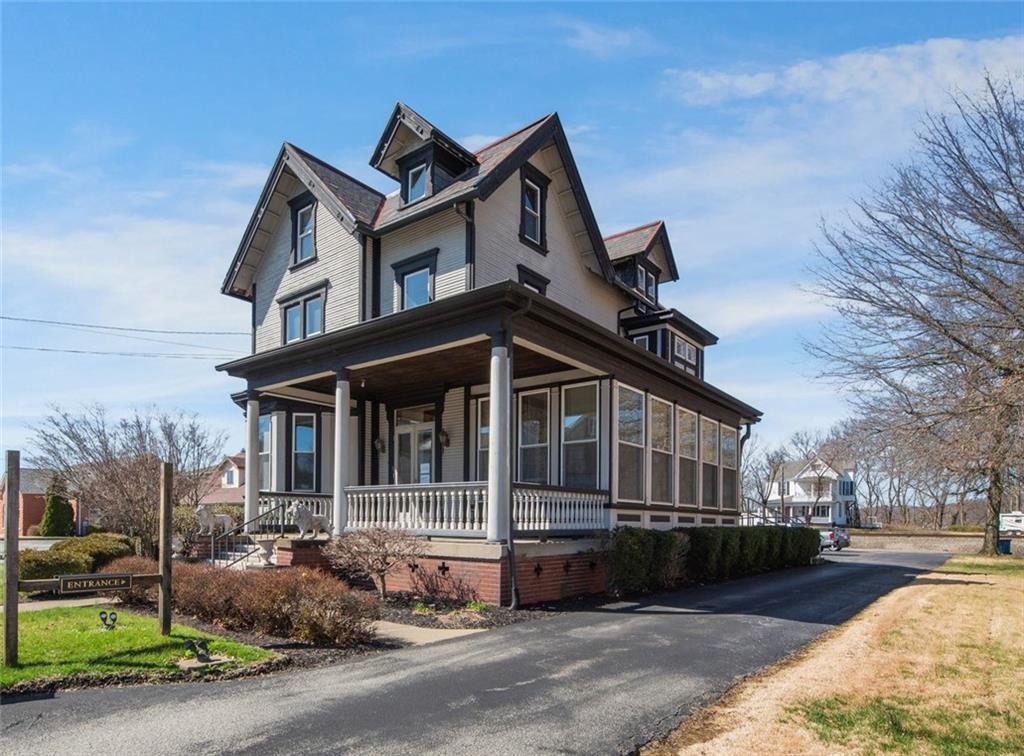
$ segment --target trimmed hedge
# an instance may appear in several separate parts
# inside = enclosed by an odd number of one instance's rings
[[[90,564],[88,571],[98,570],[116,559],[132,555],[134,550],[130,537],[119,534],[110,534],[104,533],[73,538],[54,544],[49,551],[80,554],[89,558]]]
[[[624,527],[618,528],[613,532],[609,566],[611,587],[621,594],[639,593],[674,588],[687,581],[704,583],[720,581],[788,567],[808,565],[819,552],[819,533],[812,528],[758,527],[694,527],[663,531]]]
[[[273,570],[233,570],[186,562],[175,562],[172,568],[172,605],[175,611],[231,630],[256,632],[325,646],[346,647],[366,642],[373,637],[372,622],[379,617],[379,605],[373,595],[351,589],[344,583],[322,572],[301,568]],[[136,556],[113,561],[102,571],[140,573],[157,572],[157,562]],[[118,594],[130,602],[149,604],[156,602],[157,590],[150,588]]]
[[[92,559],[83,553],[68,551],[41,550],[25,549],[19,551],[19,580],[50,579],[62,574],[84,574],[92,571]]]

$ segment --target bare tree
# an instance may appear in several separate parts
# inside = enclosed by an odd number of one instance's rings
[[[112,420],[102,405],[92,405],[75,412],[56,407],[33,430],[30,459],[34,465],[55,470],[66,481],[71,492],[99,518],[106,528],[139,537],[144,554],[155,555],[159,517],[159,463],[170,460],[175,466],[174,503],[193,503],[203,487],[197,481],[219,457],[225,434],[212,431],[203,426],[193,414],[161,412],[155,409],[137,411],[119,420]]]
[[[919,135],[917,154],[869,198],[858,203],[858,214],[841,227],[826,225],[818,262],[816,292],[827,300],[839,318],[817,343],[808,345],[809,352],[824,361],[825,373],[850,387],[858,414],[901,438],[928,438],[936,463],[954,474],[985,479],[988,505],[983,552],[995,555],[999,516],[1009,471],[1021,468],[1024,457],[1024,113],[1019,96],[1020,78],[1001,82],[990,79],[979,98],[956,94],[953,114],[928,116]],[[902,487],[892,494],[906,497]]]
[[[388,575],[401,565],[414,562],[425,554],[424,541],[405,531],[382,528],[368,528],[334,537],[323,549],[324,556],[334,568],[367,574],[375,578],[382,599],[386,597],[386,582]]]
[[[742,461],[742,476],[744,499],[748,504],[751,514],[756,509],[762,523],[769,522],[768,503],[772,497],[773,486],[781,480],[785,462],[788,454],[784,447],[770,448],[763,446],[759,436],[753,436],[746,444]]]

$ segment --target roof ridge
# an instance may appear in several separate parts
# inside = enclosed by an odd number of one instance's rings
[[[604,237],[605,241],[623,236],[632,233],[634,233],[643,229],[664,224],[663,220],[659,219],[654,221],[639,225],[635,227],[624,230],[608,236]]]
[[[551,112],[523,126],[508,134],[497,139],[475,151],[474,155],[478,156],[485,151],[491,149],[525,131],[530,128],[539,124],[556,115],[556,112]]]
[[[343,176],[347,179],[367,190],[377,195],[382,199],[386,197],[383,193],[338,168],[324,160],[290,142],[284,142],[305,157],[307,157]]]

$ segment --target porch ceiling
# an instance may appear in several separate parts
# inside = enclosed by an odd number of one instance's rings
[[[490,340],[481,340],[476,342],[351,370],[349,374],[353,398],[389,401],[406,397],[439,394],[449,387],[467,384],[486,384],[489,380]],[[574,366],[516,343],[513,348],[513,366],[514,378],[525,378],[570,369]],[[326,376],[292,384],[293,388],[303,389],[333,396],[335,383],[333,377]]]

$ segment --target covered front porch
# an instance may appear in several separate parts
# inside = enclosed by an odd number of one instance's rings
[[[744,405],[627,340],[516,284],[506,282],[247,357],[221,368],[247,380],[248,390],[234,397],[247,413],[247,445],[246,486],[246,520],[272,519],[291,524],[294,505],[329,519],[335,533],[373,527],[401,529],[436,538],[478,539],[505,544],[512,538],[585,537],[624,523],[663,528],[685,523],[728,524],[736,514],[737,426],[744,420]],[[696,451],[698,420],[707,439],[704,453]]]

